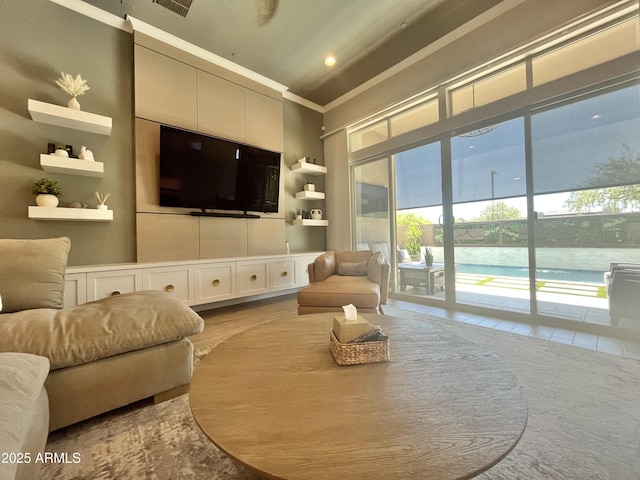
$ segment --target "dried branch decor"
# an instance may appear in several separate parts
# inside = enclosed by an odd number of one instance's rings
[[[95,195],[101,205],[105,205],[106,201],[108,200],[111,195],[110,193],[106,193],[104,194],[97,192],[95,192]]]
[[[75,78],[70,74],[61,72],[61,77],[56,80],[56,84],[64,91],[70,95],[75,98],[76,97],[83,94],[91,88],[87,84],[86,80],[82,79],[79,73]]]

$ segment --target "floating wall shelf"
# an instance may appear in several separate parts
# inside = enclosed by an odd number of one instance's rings
[[[307,191],[299,191],[301,192],[296,192],[295,197],[296,199],[303,200],[320,200],[325,199],[325,193],[323,192]]]
[[[33,120],[40,123],[48,124],[103,135],[110,135],[112,127],[112,118],[104,116],[47,103],[31,99],[28,99],[28,109]]]
[[[328,226],[328,220],[319,220],[307,219],[303,219],[297,220],[297,219],[293,221],[293,225],[298,226]]]
[[[291,166],[291,171],[297,173],[319,176],[317,175],[323,175],[327,173],[327,169],[325,166],[313,164],[306,162],[299,161]]]
[[[33,206],[29,206],[29,218],[37,220],[77,221],[113,221],[113,210],[102,210],[86,208],[43,207]]]
[[[43,170],[52,173],[59,173],[97,177],[102,177],[104,172],[104,164],[101,162],[90,161],[86,160],[70,158],[54,155],[40,154],[40,163]]]

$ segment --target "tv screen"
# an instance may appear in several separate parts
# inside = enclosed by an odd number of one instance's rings
[[[203,212],[207,210],[219,210],[245,212],[278,212],[280,161],[280,153],[270,151],[228,140],[162,125],[160,135],[159,195],[161,206],[195,208]]]

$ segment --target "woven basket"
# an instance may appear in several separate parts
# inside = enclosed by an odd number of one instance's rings
[[[337,364],[342,365],[352,365],[385,362],[389,362],[389,340],[358,343],[340,343],[337,339],[332,329],[330,332],[330,350],[334,357]]]

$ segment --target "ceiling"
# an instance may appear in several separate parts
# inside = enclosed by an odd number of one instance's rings
[[[319,105],[324,106],[391,67],[497,4],[502,0],[193,0],[185,18],[160,4],[185,4],[190,0],[82,0],[123,19],[129,15],[241,66],[288,87],[289,92]],[[258,9],[263,5],[272,5],[273,16],[258,18]],[[323,59],[329,55],[336,57],[336,65],[326,66]]]

